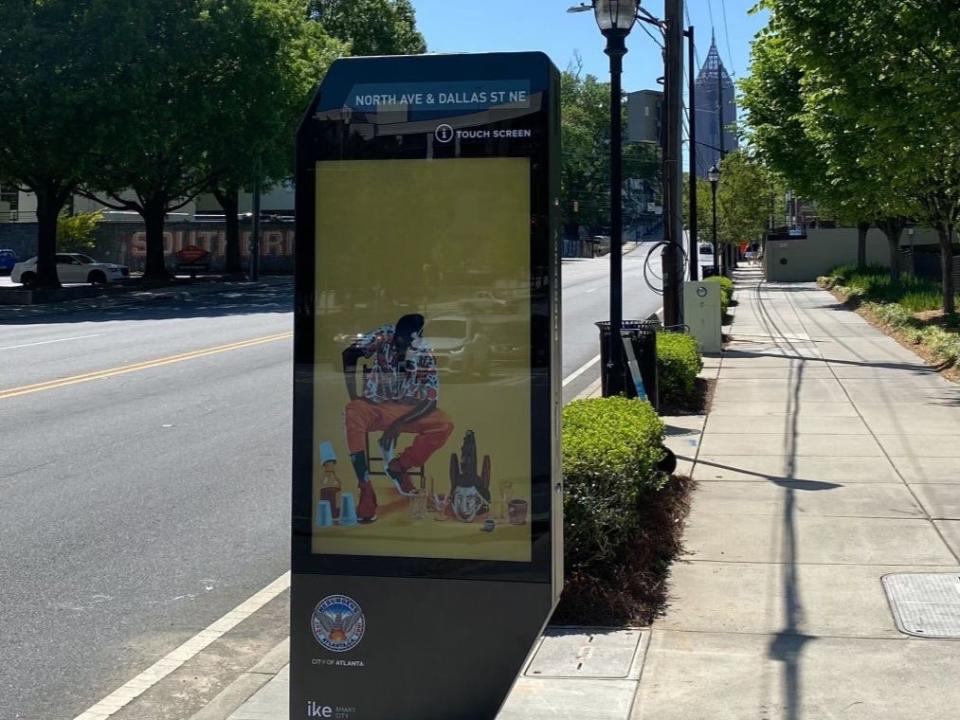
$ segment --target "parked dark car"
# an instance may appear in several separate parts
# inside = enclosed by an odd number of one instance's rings
[[[0,274],[10,275],[14,266],[19,260],[17,255],[13,250],[7,249],[0,249]]]

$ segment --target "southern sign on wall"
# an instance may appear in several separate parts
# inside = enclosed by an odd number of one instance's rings
[[[559,260],[557,236],[557,72],[544,55],[534,53],[346,59],[332,65],[298,133],[293,549],[291,718],[493,718],[552,608],[560,588],[559,373]]]

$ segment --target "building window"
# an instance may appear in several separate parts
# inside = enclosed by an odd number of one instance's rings
[[[0,186],[0,214],[0,220],[11,221],[17,220],[19,205],[19,193],[16,188],[12,188]]]

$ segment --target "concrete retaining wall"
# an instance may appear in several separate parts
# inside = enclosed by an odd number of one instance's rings
[[[806,238],[770,241],[766,245],[764,259],[766,278],[771,281],[812,281],[839,265],[856,263],[858,231],[854,228],[810,229]],[[889,267],[889,252],[886,237],[879,229],[872,228],[867,235],[867,263]],[[937,233],[929,229],[917,229],[913,241],[915,245],[938,245]],[[908,237],[905,232],[900,245],[905,248],[909,246]]]

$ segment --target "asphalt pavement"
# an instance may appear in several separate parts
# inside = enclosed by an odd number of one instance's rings
[[[74,312],[60,309],[0,318],[0,669],[0,720],[70,720],[278,577],[289,568],[289,526],[292,285],[284,284]],[[565,401],[594,381],[599,374],[597,320],[607,318],[609,258],[564,261],[563,370],[566,379]],[[641,246],[624,257],[624,318],[644,318],[660,309],[661,301],[643,279],[648,246]]]

